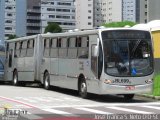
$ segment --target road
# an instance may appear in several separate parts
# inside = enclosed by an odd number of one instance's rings
[[[132,101],[126,101],[120,96],[107,95],[103,96],[97,95],[90,95],[90,99],[83,99],[78,96],[76,91],[58,88],[54,88],[54,87],[50,90],[46,90],[42,88],[38,87],[26,86],[28,87],[17,87],[9,85],[3,84],[4,85],[0,85],[0,112],[3,116],[0,117],[5,117],[4,115],[5,107],[11,114],[12,110],[16,110],[19,111],[20,115],[15,119],[24,120],[32,119],[37,120],[52,120],[53,118],[60,119],[64,118],[66,120],[77,118],[77,120],[82,120],[79,118],[88,118],[85,120],[94,119],[103,119],[107,117],[103,115],[122,114],[148,114],[155,114],[153,115],[155,116],[148,116],[153,119],[157,119],[157,114],[160,114],[160,101],[153,100],[153,99],[137,96],[136,95]],[[97,116],[101,114],[103,116]],[[121,116],[124,117],[128,117],[126,116]]]

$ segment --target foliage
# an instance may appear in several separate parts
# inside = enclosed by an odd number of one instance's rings
[[[14,39],[18,37],[15,35],[9,35],[8,38],[8,40]]]
[[[160,96],[160,74],[157,74],[156,76],[155,74],[154,81],[153,94],[155,96]]]
[[[128,25],[131,27],[135,25],[136,23],[129,21],[124,21],[122,22],[113,22],[104,24],[103,26],[108,27],[124,27]]]
[[[56,23],[49,23],[47,27],[45,29],[44,33],[50,32],[51,33],[58,33],[62,32],[62,28]]]

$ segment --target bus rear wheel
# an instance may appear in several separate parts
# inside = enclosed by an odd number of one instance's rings
[[[80,81],[79,88],[79,95],[83,98],[87,98],[87,85],[85,80],[84,79]]]
[[[47,90],[51,89],[50,88],[50,80],[49,73],[47,71],[44,76],[44,81],[43,79],[44,83],[44,88]]]
[[[13,79],[12,83],[14,86],[18,86],[18,75],[17,71],[14,71],[13,75]]]
[[[134,96],[134,94],[125,94],[124,97],[125,100],[132,100]]]

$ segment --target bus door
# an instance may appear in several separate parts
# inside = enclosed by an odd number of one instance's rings
[[[6,58],[7,56],[6,60],[6,64],[5,67],[6,65],[5,69],[5,73],[6,77],[5,75],[7,81],[8,80],[12,80],[12,73],[13,59],[13,49],[9,49],[7,52]]]
[[[51,76],[50,76],[51,78],[50,81],[51,79],[50,84],[53,85],[58,85],[58,70],[59,72],[58,67],[58,46],[59,48],[58,42],[58,38],[52,38],[51,41],[51,45],[50,56],[51,60],[50,64],[51,62],[50,66]]]
[[[98,44],[99,46],[99,39],[97,35],[94,35],[90,36],[91,41],[90,39],[90,49],[91,57],[90,55],[91,59],[90,57],[91,65],[91,76],[89,77],[93,78],[91,83],[89,84],[91,85],[90,88],[91,90],[97,93],[98,91],[99,90],[94,88],[96,87],[97,89],[99,87],[99,83],[100,81],[98,75],[98,50],[99,52],[98,48],[99,50]]]

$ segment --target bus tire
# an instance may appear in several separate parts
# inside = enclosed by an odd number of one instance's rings
[[[13,79],[12,83],[14,86],[18,86],[18,75],[17,71],[14,71],[13,75]]]
[[[134,96],[134,94],[125,94],[124,97],[125,100],[132,100]]]
[[[43,79],[44,84],[44,88],[47,90],[51,89],[50,88],[50,80],[49,73],[47,71],[44,75],[44,81]]]
[[[81,79],[79,85],[79,95],[83,98],[87,98],[88,94],[87,96],[87,85],[85,80],[83,79]]]

